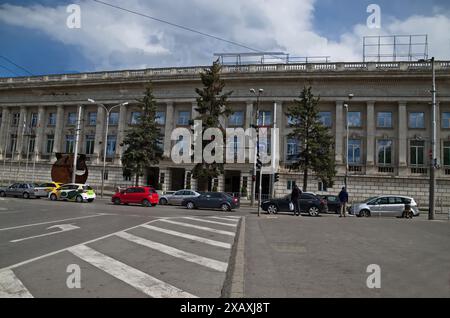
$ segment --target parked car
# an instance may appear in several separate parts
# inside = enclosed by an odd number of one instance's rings
[[[36,187],[39,185],[32,183],[14,183],[8,187],[0,189],[0,197],[10,196],[13,197],[21,197],[27,199],[32,198],[36,198]]]
[[[49,199],[53,201],[61,200],[81,203],[86,202],[90,203],[94,201],[96,197],[94,190],[88,185],[82,184],[77,184],[71,183],[69,184],[65,184],[59,187],[52,190],[49,194]]]
[[[327,208],[326,201],[318,196],[314,194],[310,193],[303,193],[300,197],[300,205],[301,213],[306,213],[312,216],[319,216],[320,213],[327,213]],[[269,200],[263,202],[261,207],[264,211],[275,214],[279,212],[289,212],[293,213],[294,206],[291,202],[291,195],[289,194],[282,198]]]
[[[181,205],[189,209],[220,209],[224,212],[239,208],[240,204],[239,198],[233,197],[225,193],[217,192],[206,192],[199,195],[199,196],[187,198],[182,201]]]
[[[154,188],[150,187],[141,186],[139,187],[131,187],[116,193],[112,197],[112,201],[115,205],[126,204],[140,204],[145,207],[154,206],[158,204],[159,200],[159,196],[157,192]]]
[[[167,193],[164,195],[160,197],[159,202],[161,205],[182,205],[182,203],[184,199],[193,198],[200,196],[199,192],[187,189],[183,189],[185,190],[180,190],[175,192],[171,194]]]
[[[338,196],[334,195],[322,195],[321,198],[325,200],[328,208],[328,213],[333,212],[336,214],[339,214],[341,209],[341,203]]]
[[[359,217],[369,217],[373,215],[377,216],[382,216],[401,217],[405,209],[405,205],[408,204],[410,205],[414,216],[420,215],[418,206],[416,202],[413,198],[404,196],[389,195],[387,196],[379,196],[370,198],[365,201],[361,203],[353,204],[350,208],[350,214],[355,215]]]
[[[48,198],[50,192],[51,192],[62,185],[61,183],[53,182],[48,182],[50,183],[45,183],[37,185],[35,188],[35,196],[39,198],[44,197]]]

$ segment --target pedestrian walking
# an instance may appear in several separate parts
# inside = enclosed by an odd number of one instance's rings
[[[301,211],[300,208],[300,196],[302,195],[302,191],[300,189],[297,185],[294,185],[291,195],[291,201],[294,207],[294,216],[300,216]]]
[[[339,198],[341,205],[340,217],[346,217],[346,211],[349,198],[348,193],[345,187],[343,187],[341,191],[338,196],[339,196]]]

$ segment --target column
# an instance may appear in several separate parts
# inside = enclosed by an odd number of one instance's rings
[[[171,138],[171,134],[173,130],[174,126],[174,107],[173,102],[167,102],[166,105],[166,117],[164,131],[164,152],[163,156],[167,158],[171,158],[171,144],[172,146]]]
[[[91,161],[95,163],[96,164],[100,164],[102,161],[101,155],[103,150],[104,144],[103,145],[104,133],[104,128],[106,124],[106,116],[105,111],[103,107],[99,105],[97,108],[97,122],[95,136],[94,153]]]
[[[45,117],[46,112],[44,106],[39,106],[38,111],[38,119],[36,131],[36,139],[35,144],[34,155],[36,160],[40,160],[42,152],[43,152],[43,143],[45,128],[45,122],[46,118]]]
[[[253,102],[251,101],[247,101],[246,106],[245,125],[245,129],[249,129],[251,126],[254,118],[253,109]],[[251,145],[250,142],[250,137],[246,137],[246,149],[249,151],[246,151],[246,160],[249,162],[253,161],[253,158],[250,158],[253,152],[249,149]],[[251,191],[249,187],[249,192]]]
[[[224,192],[225,190],[225,175],[223,174],[224,175],[219,175],[218,178],[218,187],[217,191],[220,192]],[[224,172],[225,174],[225,171]]]
[[[374,172],[375,164],[375,135],[376,131],[375,124],[375,102],[369,101],[367,104],[367,114],[366,143],[367,141],[366,150],[366,174],[370,174]]]
[[[336,165],[342,165],[345,163],[344,159],[346,155],[345,152],[344,143],[346,124],[346,119],[344,114],[344,110],[343,101],[336,101],[336,132],[335,137]]]
[[[200,114],[197,112],[196,108],[198,108],[197,101],[193,101],[195,102],[192,102],[192,106],[191,117],[192,120],[196,119]]]
[[[27,119],[27,108],[21,105],[20,110],[20,114],[18,130],[17,143],[17,149],[16,153],[18,154],[18,159],[21,160],[24,147],[24,144],[27,143],[25,133],[26,135]]]
[[[280,161],[284,159],[283,155],[285,152],[285,146],[284,139],[285,141],[285,136],[283,132],[285,131],[284,126],[284,115],[285,117],[283,110],[283,102],[279,101],[276,101],[277,107],[276,122],[276,126],[278,129],[278,133],[277,137],[278,137],[276,141],[278,144],[277,151],[278,149],[278,165]],[[279,167],[275,167],[276,169]]]
[[[198,180],[193,178],[191,174],[191,190],[197,191],[198,187]]]
[[[116,150],[115,155],[116,153],[116,158],[115,163],[119,165],[121,165],[121,161],[123,150],[121,146],[120,146],[123,142],[127,121],[127,106],[125,105],[121,105],[120,108],[119,121],[117,133]]]
[[[2,111],[2,119],[0,129],[0,158],[4,160],[4,156],[6,156],[6,152],[8,147],[7,142],[8,139],[7,136],[9,133],[9,126],[8,128],[10,113],[9,108],[3,106]]]
[[[64,108],[61,104],[57,107],[56,124],[54,132],[54,145],[53,152],[56,153],[61,152],[62,146],[62,139],[64,124]]]
[[[407,152],[408,154],[407,147],[408,143],[407,136],[408,129],[407,106],[407,102],[399,102],[398,113],[398,175],[402,175],[406,174],[408,165],[407,158]]]

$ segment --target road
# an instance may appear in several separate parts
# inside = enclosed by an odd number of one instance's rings
[[[146,208],[138,206],[115,206],[99,200],[91,204],[81,204],[65,202],[53,202],[46,200],[28,200],[7,198],[0,201],[0,297],[220,297],[237,228],[241,213],[223,213],[219,211],[191,211],[176,207],[166,207]],[[79,271],[80,285],[76,284],[75,276]]]
[[[339,218],[335,215],[324,215],[318,218],[300,217],[284,214],[258,217],[253,209],[243,208],[235,212],[205,211],[163,206],[148,208],[137,206],[115,206],[106,201],[98,200],[91,204],[0,198],[0,297],[218,297],[223,296],[255,298],[354,297],[450,297],[450,221],[429,221],[423,216],[410,220],[390,218]],[[367,288],[368,265],[380,266],[380,288]]]

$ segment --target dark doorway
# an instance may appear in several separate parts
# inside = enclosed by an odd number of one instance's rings
[[[171,168],[171,189],[172,191],[176,191],[184,189],[185,183],[185,169],[173,168]]]
[[[155,188],[156,190],[159,184],[159,168],[150,168],[148,169],[147,170],[146,181],[146,185]]]
[[[240,171],[225,171],[225,192],[238,196],[240,192],[240,180],[241,176]]]
[[[263,174],[262,183],[262,199],[265,200],[269,199],[270,195],[270,181],[271,183],[270,175],[266,174]],[[258,198],[259,194],[259,179],[260,175],[258,171],[257,174],[257,175],[255,187],[255,198],[259,199]]]
[[[204,191],[211,192],[213,188],[213,184],[212,179],[211,177],[203,177],[205,178],[201,178],[197,179],[197,191]]]

